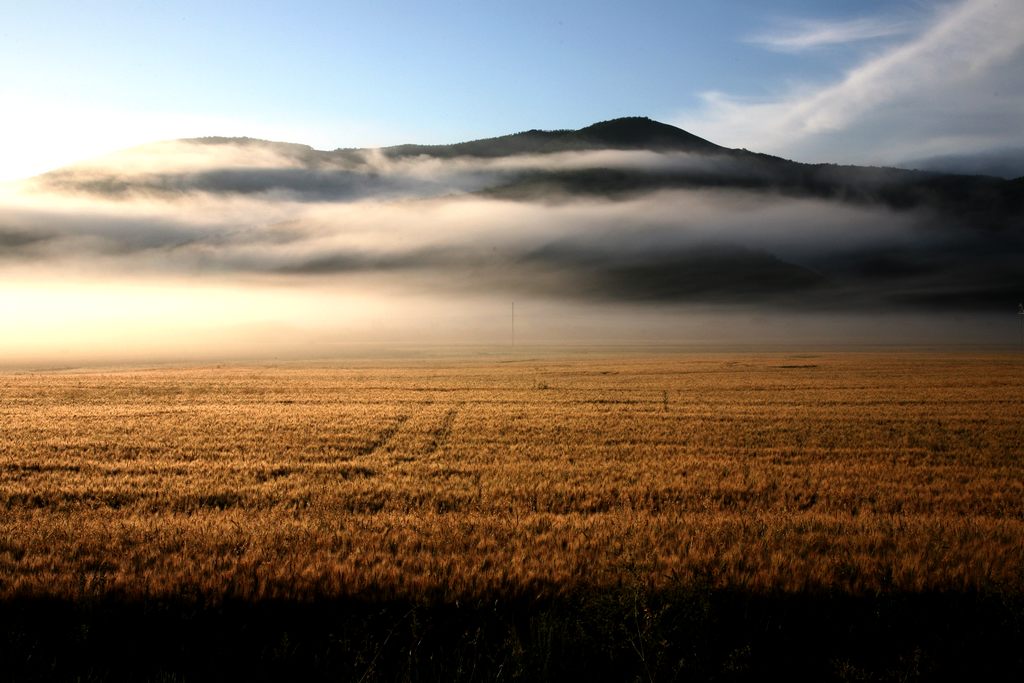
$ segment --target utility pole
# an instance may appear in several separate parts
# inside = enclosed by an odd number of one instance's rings
[[[511,303],[511,320],[510,331],[511,333],[510,346],[513,351],[515,347],[515,305],[513,300]]]

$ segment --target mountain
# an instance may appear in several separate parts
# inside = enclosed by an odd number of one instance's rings
[[[196,259],[190,268],[266,272],[289,277],[321,277],[342,274],[401,274],[459,288],[495,288],[546,296],[623,301],[774,302],[822,308],[1014,309],[1022,296],[1021,265],[1024,260],[1024,181],[903,169],[802,163],[742,149],[726,148],[675,127],[639,116],[598,122],[578,130],[532,131],[447,145],[400,145],[378,149],[316,150],[306,145],[227,137],[184,140],[135,149],[126,155],[49,173],[34,179],[37,191],[90,197],[131,207],[136,200],[165,202],[166,215],[142,232],[133,218],[110,245],[112,229],[97,221],[63,232],[46,223],[46,230],[77,245],[101,244],[104,254],[154,253],[153,243],[177,257]],[[0,228],[0,244],[38,253],[51,238],[13,224]],[[177,227],[181,207],[203,206],[202,231]],[[471,219],[459,212],[472,205]]]
[[[439,158],[452,158],[462,156],[489,158],[525,154],[546,154],[562,152],[597,150],[648,150],[660,152],[689,152],[703,154],[725,153],[726,149],[678,128],[643,117],[626,117],[593,124],[582,129],[546,131],[536,129],[499,137],[446,145],[421,145],[409,144],[383,148],[383,152],[389,157],[396,158],[422,155]]]
[[[630,117],[598,123],[576,131],[530,131],[513,135],[445,146],[403,145],[382,150],[390,157],[423,155],[444,158],[463,156],[491,157],[587,150],[645,150],[662,153],[685,153],[716,159],[716,163],[681,165],[675,168],[635,169],[627,170],[597,167],[570,170],[528,169],[509,180],[486,190],[491,196],[524,200],[554,195],[624,197],[671,188],[732,188],[828,199],[864,204],[882,204],[897,209],[930,206],[970,217],[982,226],[997,227],[1002,213],[1024,211],[1023,184],[993,177],[894,168],[801,163],[766,154],[722,147],[672,126],[640,117]]]
[[[305,145],[240,138],[213,137],[185,140],[181,143],[212,148],[237,148],[254,156],[268,151],[288,162],[286,167],[258,167],[243,160],[215,168],[180,172],[153,167],[152,172],[127,177],[122,173],[93,169],[86,175],[74,169],[62,169],[40,176],[40,182],[63,190],[108,195],[137,193],[170,194],[191,191],[244,194],[284,191],[315,201],[356,199],[360,196],[401,192],[375,165],[379,157],[397,162],[421,159],[497,161],[536,156],[537,162],[490,174],[482,187],[470,183],[472,190],[492,197],[527,201],[563,197],[603,197],[623,199],[664,189],[697,188],[732,189],[826,199],[864,205],[883,205],[900,210],[923,207],[963,216],[981,227],[997,229],[1005,215],[1024,212],[1024,183],[999,178],[890,168],[801,163],[742,149],[725,148],[676,127],[641,117],[627,117],[596,123],[577,130],[531,130],[504,136],[445,145],[404,144],[373,150],[353,148],[319,151]],[[638,162],[622,167],[599,160],[592,164],[549,165],[543,159],[561,154],[601,151],[640,152],[662,155],[668,162],[645,167]]]

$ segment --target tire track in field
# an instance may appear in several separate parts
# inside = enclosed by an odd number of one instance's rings
[[[430,442],[425,450],[425,454],[429,455],[434,453],[442,447],[448,440],[450,436],[452,424],[461,406],[457,405],[446,412],[442,418],[439,425],[432,435]]]
[[[410,418],[410,415],[399,415],[394,422],[379,433],[376,439],[360,448],[357,455],[362,456],[370,456],[386,448],[395,436]]]

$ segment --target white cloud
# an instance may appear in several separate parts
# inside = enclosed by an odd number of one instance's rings
[[[874,18],[860,18],[838,22],[810,21],[798,21],[795,26],[786,30],[760,34],[750,37],[747,42],[764,46],[770,49],[785,52],[797,52],[820,47],[844,44],[898,35],[907,33],[910,27],[905,21],[890,21]]]
[[[804,86],[767,100],[747,100],[717,92],[704,93],[702,110],[676,119],[677,124],[720,144],[755,149],[809,161],[832,161],[856,163],[893,163],[904,158],[1023,144],[1024,134],[1019,115],[1024,109],[1024,15],[1018,0],[968,0],[942,12],[915,38],[861,63],[837,82],[823,86]]]

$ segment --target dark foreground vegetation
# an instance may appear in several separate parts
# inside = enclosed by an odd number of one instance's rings
[[[7,602],[2,611],[2,670],[13,680],[270,680],[763,680],[767,678],[822,681],[1021,680],[1024,675],[1024,600],[992,594],[898,594],[867,596],[788,594],[762,595],[692,589],[651,594],[635,589],[541,601],[525,598],[467,603],[356,600],[227,602],[205,606],[189,601],[126,602],[111,598],[72,603],[56,600]]]

